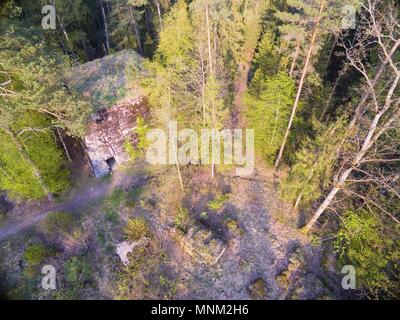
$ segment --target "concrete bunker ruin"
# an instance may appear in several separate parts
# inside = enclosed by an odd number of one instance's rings
[[[146,118],[148,114],[148,106],[138,84],[143,74],[143,58],[132,50],[124,50],[117,53],[80,65],[73,70],[73,74],[69,80],[69,85],[75,89],[90,101],[93,111],[83,140],[92,170],[94,175],[99,178],[106,175],[120,164],[126,163],[130,158],[125,149],[126,140],[135,145],[137,141],[135,130],[138,117]]]

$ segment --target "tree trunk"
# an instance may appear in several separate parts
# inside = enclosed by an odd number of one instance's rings
[[[182,191],[184,191],[183,179],[182,178],[179,162],[179,159],[177,153],[177,147],[175,144],[175,139],[172,144],[174,156],[175,156],[175,162],[177,170],[178,177],[180,185]],[[171,86],[169,86],[168,89],[168,102],[169,114],[168,119],[171,119],[171,104],[172,106],[171,99]]]
[[[86,44],[84,39],[81,39],[81,42],[83,46],[86,58],[86,60],[89,60],[89,56]]]
[[[327,101],[322,112],[320,118],[321,123],[325,117],[326,112],[327,112],[331,101],[336,91],[336,89],[341,79],[342,75],[339,75],[336,80],[331,92]]]
[[[202,49],[201,47],[199,50],[200,51],[201,67],[201,96],[202,100],[203,118],[203,126],[205,129],[206,125],[206,111],[205,94],[206,78],[205,80],[206,73],[205,66],[205,62]]]
[[[360,163],[366,153],[381,135],[400,115],[400,108],[397,104],[397,108],[386,123],[381,126],[378,131],[378,124],[380,120],[387,112],[392,102],[391,99],[400,79],[400,73],[398,73],[386,97],[385,105],[375,116],[371,123],[367,134],[360,150],[355,156],[350,168],[346,169],[339,177],[338,181],[336,182],[326,198],[316,211],[311,219],[303,229],[305,233],[309,232],[315,223],[332,201],[337,193],[343,186],[350,174]]]
[[[66,31],[64,23],[63,24],[63,20],[57,13],[57,18],[61,27],[61,31],[64,36],[65,37],[68,48],[68,50],[72,55],[73,59],[76,59],[76,56],[71,44],[70,41],[67,31]],[[50,2],[55,8],[56,6],[55,1],[53,0]],[[62,40],[62,45],[65,51],[65,45],[63,41]]]
[[[316,37],[318,31],[318,27],[322,16],[323,9],[325,4],[325,0],[322,0],[320,6],[318,16],[315,25],[311,40],[305,63],[299,85],[297,93],[288,125],[282,143],[275,165],[275,170],[277,170],[279,166],[288,137],[296,112],[298,106],[304,83],[307,73],[310,61],[311,56],[313,51]]]
[[[57,128],[57,133],[60,140],[62,144],[65,151],[67,157],[70,162],[72,162],[72,160],[70,156],[69,152],[63,138],[59,128]]]
[[[158,0],[156,0],[156,4],[158,16],[160,24],[161,28],[162,26],[162,20],[161,11],[160,4]]]
[[[380,66],[376,73],[374,78],[371,82],[371,86],[374,87],[380,78],[385,68],[389,62],[390,59],[396,51],[400,44],[400,40],[398,40],[393,46],[391,50],[390,51],[388,56]],[[349,130],[353,129],[358,118],[360,113],[361,108],[363,107],[370,96],[371,95],[371,91],[370,90],[366,90],[366,91],[362,97],[356,108],[350,124],[349,126]]]
[[[213,75],[213,66],[212,59],[211,40],[210,31],[209,18],[208,5],[207,2],[205,6],[206,20],[207,35],[208,49],[209,62],[210,70],[210,74]],[[214,130],[215,126],[215,112],[214,105],[213,103],[212,112],[212,127]],[[212,155],[211,174],[212,178],[214,178],[214,172],[215,170],[213,160],[214,160]],[[212,144],[214,143],[214,139],[213,138]]]
[[[211,47],[211,39],[210,32],[209,17],[208,8],[208,4],[205,5],[206,19],[207,37],[208,44],[208,48],[209,62],[210,74],[214,73],[213,72],[212,56]]]
[[[105,42],[106,52],[108,55],[110,50],[109,39],[109,35],[108,28],[105,11],[104,8],[102,0],[99,0],[100,5],[103,19],[104,24]]]
[[[133,15],[132,8],[133,7],[129,6],[129,12],[131,20],[134,30],[135,35],[137,42],[140,54],[143,55],[143,53],[140,39],[140,35],[138,29],[137,24],[135,20]]]

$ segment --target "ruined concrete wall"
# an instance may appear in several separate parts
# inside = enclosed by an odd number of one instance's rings
[[[124,163],[129,160],[129,156],[126,152],[124,146],[125,141],[128,140],[135,145],[136,141],[136,137],[134,131],[136,127],[136,120],[139,115],[145,119],[148,114],[148,109],[147,105],[142,97],[137,97],[139,98],[127,100],[123,103],[114,106],[108,109],[101,110],[92,117],[92,120],[88,126],[84,141],[87,149],[88,155],[92,163],[94,173],[96,177],[102,177],[110,172],[110,168],[106,161],[111,158],[115,159],[116,165]]]

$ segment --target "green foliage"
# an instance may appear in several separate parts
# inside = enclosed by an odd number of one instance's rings
[[[180,206],[175,213],[175,217],[174,222],[175,227],[185,233],[188,231],[190,223],[190,218],[189,211],[187,208]]]
[[[186,3],[182,0],[178,0],[173,6],[169,12],[164,16],[163,27],[160,33],[160,39],[156,54],[158,55],[161,62],[166,65],[173,65],[179,68],[184,68],[190,58],[190,53],[193,47],[193,29],[190,21]]]
[[[63,212],[53,212],[48,215],[40,224],[41,230],[47,234],[51,235],[66,234],[71,232],[75,224],[75,219],[71,214]]]
[[[279,30],[281,41],[281,49],[290,60],[298,60],[306,55],[309,48],[308,46],[307,39],[314,30],[315,22],[319,14],[321,2],[317,0],[302,1],[296,0],[287,0],[285,5],[281,9],[274,13],[275,17],[280,21],[277,23]],[[353,5],[356,7],[356,1],[328,0],[324,4],[321,19],[318,26],[319,37],[314,46],[314,52],[318,52],[321,48],[325,39],[324,36],[333,30],[337,32],[341,25],[341,20],[343,17],[341,10],[345,5]],[[295,63],[295,69],[301,69],[301,64]]]
[[[388,276],[388,272],[391,263],[397,263],[400,256],[400,249],[398,240],[395,240],[399,235],[397,230],[397,236],[388,234],[384,227],[375,214],[365,210],[361,210],[357,212],[347,210],[342,219],[343,224],[338,232],[335,242],[335,249],[339,256],[339,261],[341,265],[350,264],[354,266],[356,270],[356,284],[371,291],[382,290],[389,290],[393,285]]]
[[[143,41],[140,36],[142,17],[143,19],[144,11],[140,8],[147,4],[147,0],[137,0],[133,1],[119,0],[111,0],[110,2],[113,9],[110,15],[110,37],[112,42],[111,45],[117,50],[129,48],[134,48],[138,50],[138,52],[143,53]]]
[[[6,219],[6,214],[4,212],[0,211],[0,227]]]
[[[337,149],[339,144],[343,140],[345,132],[345,121],[342,117],[328,126],[315,121],[314,122],[316,133],[314,140],[308,139],[303,148],[296,152],[294,159],[294,165],[292,166],[288,176],[280,186],[280,192],[283,198],[293,202],[300,196],[302,203],[307,204],[317,199],[328,185],[331,181],[333,167],[336,163],[337,159]]]
[[[102,204],[102,208],[104,211],[105,217],[108,221],[114,225],[118,222],[119,214],[118,215],[118,210],[122,204],[124,204],[127,198],[126,192],[121,188],[116,188],[104,199]]]
[[[128,154],[130,162],[134,162],[136,160],[137,156],[137,154],[134,147],[130,141],[128,140],[130,139],[125,139],[124,144],[123,144],[125,152]]]
[[[132,218],[128,220],[123,232],[126,238],[131,241],[137,241],[144,237],[150,237],[151,235],[150,230],[147,225],[146,221],[142,218]]]
[[[259,153],[268,164],[273,164],[276,154],[280,147],[289,119],[294,99],[294,81],[282,72],[275,76],[267,77],[261,77],[261,73],[256,74],[251,83],[246,99],[246,104],[248,108],[246,115],[249,122],[249,127],[255,130],[255,148],[257,153]]]
[[[123,203],[126,199],[126,195],[125,191],[121,188],[117,188],[113,190],[112,190],[110,194],[103,200],[103,208],[118,209]]]
[[[136,120],[136,127],[135,132],[137,139],[137,149],[140,156],[144,156],[144,153],[147,147],[147,142],[146,137],[147,133],[149,130],[149,128],[144,119],[140,116],[138,116]]]
[[[169,292],[173,284],[163,272],[165,265],[165,253],[159,245],[155,238],[145,245],[136,247],[130,254],[130,263],[128,267],[124,268],[122,272],[117,275],[117,280],[116,284],[117,290],[117,299],[133,299],[144,298],[165,297],[164,291]]]
[[[126,204],[127,206],[132,208],[135,207],[135,206],[141,195],[143,191],[143,188],[138,187],[134,187],[136,188],[133,188],[128,191]]]
[[[5,143],[2,147],[0,158],[1,175],[0,182],[0,188],[9,192],[12,197],[21,197],[29,199],[37,199],[49,192],[58,194],[69,188],[69,174],[65,164],[63,153],[58,147],[52,130],[56,127],[62,129],[69,134],[79,137],[83,135],[90,108],[87,103],[77,98],[74,93],[67,89],[63,77],[66,71],[72,64],[68,57],[63,54],[52,41],[46,41],[40,28],[40,22],[29,27],[23,23],[22,18],[31,19],[30,15],[18,17],[21,8],[11,2],[7,2],[13,9],[14,17],[2,18],[0,22],[0,31],[2,35],[0,42],[2,49],[0,53],[0,83],[4,84],[1,89],[8,94],[0,94],[0,135]],[[28,5],[24,1],[23,6]]]
[[[224,103],[220,96],[221,89],[219,84],[215,76],[211,75],[207,80],[205,87],[204,104],[205,102],[205,111],[204,126],[210,128],[214,128],[218,130],[222,129],[224,118],[225,120],[228,111],[224,107]]]
[[[28,265],[29,266],[34,267],[38,265],[44,261],[47,258],[53,255],[54,255],[54,250],[51,249],[41,244],[34,244],[36,245],[31,245],[25,250],[24,254],[24,258]]]
[[[14,198],[19,196],[24,198],[33,199],[41,198],[44,194],[37,179],[34,175],[33,170],[20,154],[17,147],[6,133],[0,129],[0,137],[1,141],[0,148],[0,189],[7,190],[10,197]]]
[[[193,30],[185,1],[180,0],[172,6],[170,11],[163,17],[163,26],[160,32],[160,37],[159,44],[152,63],[148,64],[149,77],[143,81],[142,85],[149,99],[150,104],[155,108],[155,120],[163,125],[167,125],[168,121],[172,119],[176,119],[182,123],[193,123],[199,119],[195,108],[196,100],[192,92],[196,85],[189,75],[189,72],[195,68],[193,57],[194,43],[194,37]]]
[[[125,151],[129,156],[132,163],[139,157],[143,157],[145,155],[145,151],[148,145],[146,137],[149,128],[144,119],[139,115],[136,120],[136,127],[134,131],[135,139],[135,146],[127,138],[124,142],[124,147]]]
[[[67,168],[64,155],[61,149],[56,145],[53,133],[48,129],[50,125],[50,121],[38,113],[28,113],[19,119],[15,124],[15,128],[18,128],[20,132],[30,126],[43,131],[27,131],[21,134],[19,139],[29,157],[37,167],[44,182],[48,188],[52,193],[61,193],[69,188],[69,172]]]
[[[1,74],[6,76],[7,80],[11,80],[7,88],[15,94],[0,96],[2,107],[0,114],[0,127],[10,127],[27,112],[37,112],[51,119],[51,124],[63,129],[68,133],[75,136],[83,136],[88,118],[91,109],[88,103],[77,97],[75,93],[66,89],[64,75],[72,64],[69,58],[51,44],[45,42],[40,36],[40,29],[28,28],[13,19],[12,23],[0,23],[0,30],[2,34],[0,44],[3,49],[0,53],[1,64],[0,68]],[[34,123],[27,127],[35,128]],[[24,120],[28,125],[30,118]]]
[[[225,203],[229,198],[229,194],[223,194],[225,195],[220,195],[216,196],[213,200],[209,201],[208,204],[207,204],[210,209],[214,210],[218,210],[222,208]]]
[[[208,213],[209,212],[204,211],[200,213],[200,219],[205,220],[207,220],[209,216]]]
[[[226,220],[225,220],[224,224],[229,231],[231,233],[234,235],[242,235],[245,233],[239,225],[238,221],[233,219],[228,219]]]
[[[272,31],[266,31],[263,35],[257,46],[257,50],[252,63],[257,75],[256,76],[257,78],[269,76],[273,76],[277,74],[279,69],[280,57],[278,53],[278,49],[279,49],[276,45],[274,40],[275,36]],[[257,81],[252,82],[252,86],[258,85]]]
[[[118,217],[118,212],[112,209],[107,209],[105,212],[105,217],[112,225],[116,225],[118,221],[119,215]]]
[[[66,281],[70,284],[75,286],[80,285],[86,282],[91,278],[92,270],[90,264],[86,261],[84,257],[74,256],[66,261],[64,265],[64,273]]]

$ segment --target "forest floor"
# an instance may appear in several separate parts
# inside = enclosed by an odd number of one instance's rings
[[[84,185],[77,186],[69,196],[60,203],[40,202],[19,203],[14,209],[11,216],[0,228],[0,241],[16,234],[36,224],[45,219],[48,214],[52,212],[72,212],[81,210],[99,200],[104,198],[117,188],[125,188],[129,186],[133,186],[143,181],[143,176],[138,174],[136,170],[132,169],[130,170],[118,170],[108,177],[99,182],[97,179],[91,179]]]
[[[333,299],[341,297],[340,280],[330,253],[318,242],[314,242],[299,232],[294,212],[283,224],[283,219],[290,207],[281,200],[275,189],[273,171],[258,159],[253,174],[247,177],[238,177],[233,174],[234,170],[221,171],[211,180],[209,168],[191,166],[182,171],[186,189],[183,193],[177,188],[178,184],[174,168],[164,169],[157,175],[142,166],[118,169],[104,180],[88,179],[80,182],[67,198],[56,204],[41,202],[16,206],[11,216],[0,229],[0,254],[6,262],[1,265],[0,271],[11,279],[9,286],[16,285],[23,275],[20,267],[26,242],[35,243],[43,238],[35,226],[52,212],[61,211],[81,214],[80,223],[85,231],[89,242],[85,258],[94,269],[92,275],[95,285],[86,290],[80,289],[79,298],[115,298],[119,274],[127,272],[115,252],[116,245],[124,239],[122,231],[128,218],[143,217],[149,224],[157,242],[156,256],[165,256],[163,267],[154,272],[150,279],[144,280],[156,289],[136,293],[132,298],[211,299]],[[176,227],[176,213],[179,207],[189,208],[190,228],[199,227],[209,231],[224,244],[225,248],[217,262],[210,265],[193,253],[185,250],[186,238]],[[243,63],[236,84],[232,122],[233,126],[245,127],[243,97],[246,87],[250,64]],[[133,191],[140,194],[134,202],[134,207],[123,202],[115,205],[116,217],[110,216],[104,206],[104,199],[111,198],[116,190],[122,190],[125,197]],[[67,252],[52,262],[60,269],[72,254]],[[212,208],[209,204],[223,195],[224,200],[216,207]],[[209,249],[205,242],[205,250]]]

